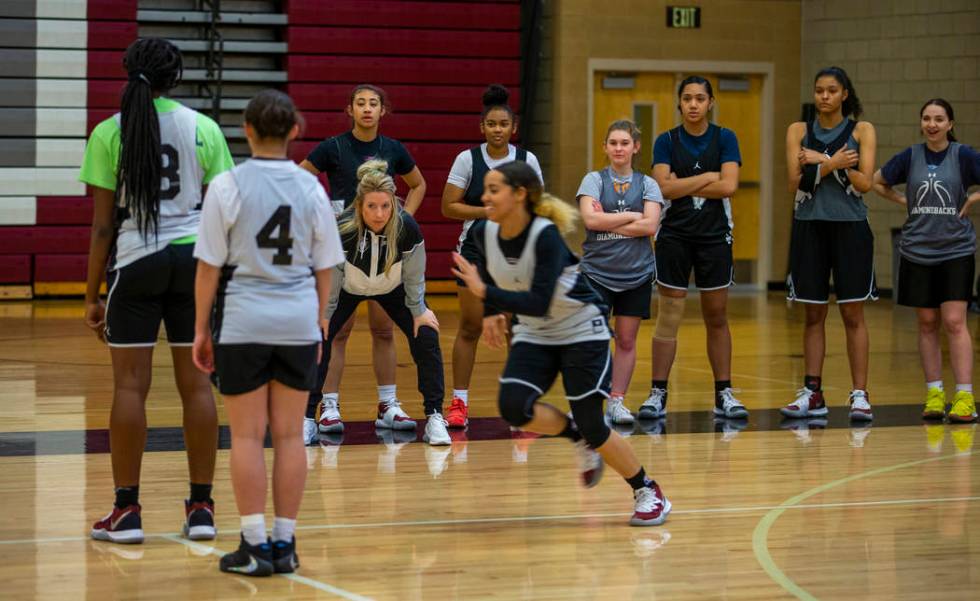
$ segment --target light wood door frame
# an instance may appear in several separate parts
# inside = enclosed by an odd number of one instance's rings
[[[587,163],[590,167],[593,163],[593,142],[595,111],[594,95],[595,91],[594,76],[599,71],[680,73],[699,72],[717,74],[745,74],[762,76],[760,151],[760,173],[758,258],[753,269],[753,283],[746,286],[764,290],[771,278],[772,260],[772,237],[773,167],[775,158],[773,141],[774,127],[774,64],[770,62],[672,60],[652,59],[590,58],[587,63],[588,108],[586,134],[588,154]]]

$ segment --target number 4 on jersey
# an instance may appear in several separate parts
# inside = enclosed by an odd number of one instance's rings
[[[292,263],[291,249],[294,241],[290,236],[291,210],[290,205],[281,205],[263,226],[256,236],[256,241],[259,248],[274,248],[278,250],[273,256],[273,265],[288,265]],[[274,233],[277,233],[276,237],[272,237]]]

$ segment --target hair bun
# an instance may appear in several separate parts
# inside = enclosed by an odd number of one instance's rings
[[[484,92],[482,98],[483,107],[506,106],[510,95],[506,87],[499,84],[490,84]]]
[[[378,159],[374,159],[364,163],[358,167],[356,174],[357,180],[360,181],[370,174],[375,174],[383,176],[387,175],[388,164],[386,161]]]

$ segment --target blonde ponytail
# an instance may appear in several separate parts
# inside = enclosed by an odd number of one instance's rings
[[[562,234],[566,234],[572,231],[575,227],[575,223],[579,213],[570,205],[562,200],[548,193],[542,193],[537,201],[532,201],[532,209],[535,215],[551,220]]]
[[[402,222],[400,203],[395,195],[396,189],[393,178],[387,173],[388,163],[382,160],[375,159],[366,162],[359,166],[356,173],[358,181],[356,196],[351,206],[348,210],[352,215],[342,218],[339,228],[340,234],[349,234],[355,231],[359,240],[363,236],[365,227],[363,221],[362,208],[365,195],[374,192],[383,192],[388,194],[392,202],[392,215],[386,224],[383,232],[387,239],[387,252],[384,264],[384,270],[386,274],[398,259],[398,240],[401,232]]]

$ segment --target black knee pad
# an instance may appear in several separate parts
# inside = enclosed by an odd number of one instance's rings
[[[590,448],[595,449],[603,445],[609,437],[611,432],[604,418],[603,407],[604,397],[598,393],[579,400],[570,402],[573,418],[578,430]]]
[[[500,387],[498,398],[498,407],[502,418],[514,427],[522,427],[533,419],[533,405],[539,396],[538,392],[528,386],[512,383],[503,383]]]

